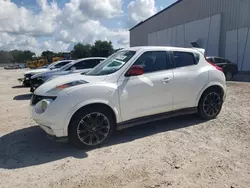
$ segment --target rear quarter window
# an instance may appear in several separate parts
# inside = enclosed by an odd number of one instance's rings
[[[182,67],[195,65],[199,62],[200,56],[198,53],[185,52],[173,51],[173,55],[175,63],[175,66],[178,67]]]

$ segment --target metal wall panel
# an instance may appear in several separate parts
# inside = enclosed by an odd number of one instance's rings
[[[240,70],[242,70],[243,60],[244,59],[247,40],[248,34],[248,28],[242,28],[238,30],[238,51],[237,49],[238,53],[238,58],[236,63],[238,64],[239,71]]]
[[[177,27],[173,27],[172,30],[172,46],[176,46],[177,42],[176,43],[177,38],[176,34],[177,36],[176,32],[177,34]]]
[[[245,54],[243,58],[243,63],[241,69],[241,70],[246,71],[250,71],[250,35],[248,32],[248,36],[245,52]]]
[[[237,30],[235,30],[227,32],[226,39],[226,48],[225,57],[233,62],[235,62],[236,63],[238,58],[237,55]]]
[[[226,36],[227,31],[234,30],[239,28],[250,27],[250,0],[182,0],[181,2],[162,12],[134,28],[130,32],[130,46],[144,45],[148,45],[148,34],[151,33],[170,28],[190,22],[213,16],[218,14],[222,14],[223,16],[221,20],[220,35],[219,56],[225,56]],[[182,37],[182,27],[177,27],[177,31],[176,40],[177,46],[182,46],[182,39],[178,39],[178,34]]]
[[[207,55],[219,56],[219,46],[220,36],[221,20],[221,16],[220,14],[218,15],[212,16],[210,20],[210,26],[208,40],[206,48],[205,47]]]
[[[177,33],[176,37],[177,41],[176,39],[176,46],[179,47],[183,47],[185,42],[183,41],[185,40],[184,37],[184,25],[179,25],[178,27],[177,25],[177,30],[176,35]]]

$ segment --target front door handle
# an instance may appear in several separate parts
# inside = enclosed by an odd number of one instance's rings
[[[165,84],[171,81],[173,79],[169,78],[165,78],[161,81]]]

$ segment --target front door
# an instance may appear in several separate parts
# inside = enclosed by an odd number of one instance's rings
[[[120,77],[118,82],[120,102],[120,108],[122,115],[123,121],[151,115],[157,114],[165,112],[172,111],[173,107],[172,84],[173,76],[173,72],[170,67],[169,54],[165,51],[147,51],[142,54],[134,63],[133,65],[139,65],[143,66],[144,70],[144,75],[127,77],[123,75]]]

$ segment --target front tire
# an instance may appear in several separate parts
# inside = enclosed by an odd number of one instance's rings
[[[115,118],[111,110],[106,107],[100,106],[101,107],[95,106],[91,106],[89,107],[83,108],[77,112],[76,113],[73,117],[70,123],[69,128],[69,139],[70,143],[71,143],[78,148],[94,148],[98,147],[104,143],[106,142],[113,132],[115,128]]]
[[[198,113],[201,118],[205,120],[210,120],[216,118],[219,114],[221,110],[223,102],[221,93],[217,90],[215,89],[212,89],[205,91],[202,96],[199,102],[198,109]]]

